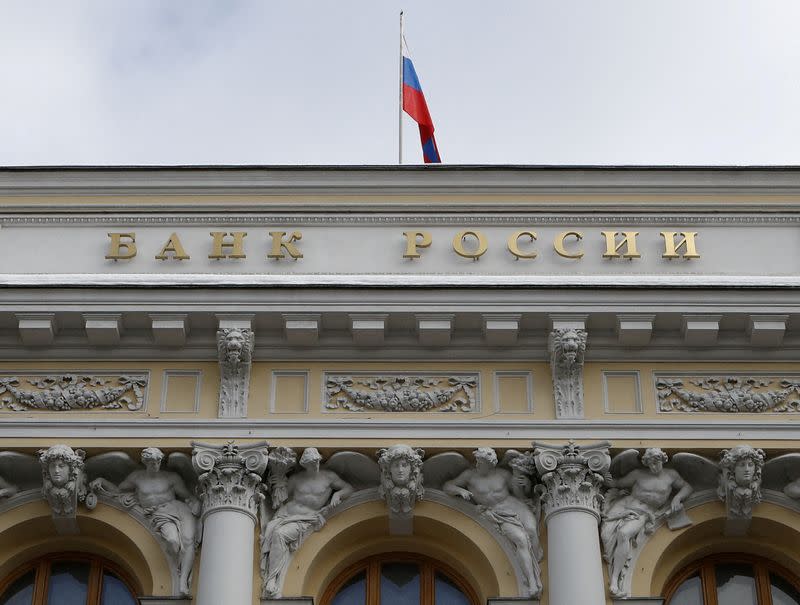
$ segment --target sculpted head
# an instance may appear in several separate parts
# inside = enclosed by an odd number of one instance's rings
[[[378,460],[382,473],[382,481],[397,486],[407,486],[410,482],[418,480],[421,471],[423,450],[400,444],[380,451]]]
[[[661,472],[665,463],[668,461],[668,455],[659,448],[648,448],[642,456],[641,459],[642,464],[646,466],[653,474],[657,474]]]
[[[224,337],[225,357],[228,361],[233,363],[241,361],[246,339],[243,331],[237,328],[233,328],[228,330]]]
[[[489,447],[481,447],[473,451],[476,463],[476,467],[478,471],[487,472],[495,467],[498,463],[498,459],[495,450]]]
[[[150,471],[159,471],[164,455],[160,449],[153,447],[149,447],[142,450],[141,456],[141,460],[149,472]]]
[[[556,347],[562,357],[567,363],[571,364],[575,363],[585,343],[581,334],[575,329],[570,328],[559,331],[556,341]]]
[[[301,456],[299,463],[305,470],[318,470],[322,459],[322,456],[316,448],[310,447],[312,448],[306,448]]]
[[[74,480],[79,470],[83,468],[84,452],[81,450],[74,451],[71,447],[64,445],[55,445],[46,450],[41,450],[39,456],[44,472],[45,479],[57,487],[64,487],[70,480]]]
[[[762,469],[765,461],[765,455],[763,450],[753,448],[748,445],[738,445],[728,450],[723,451],[720,464],[727,480],[739,487],[746,488],[756,485],[760,485]]]

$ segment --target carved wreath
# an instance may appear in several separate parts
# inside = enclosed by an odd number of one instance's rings
[[[124,407],[131,411],[140,410],[144,403],[144,390],[148,384],[145,376],[121,376],[109,377],[85,375],[65,374],[19,378],[15,376],[0,378],[0,408],[4,407],[14,411],[39,410],[66,411],[80,409],[119,409]],[[37,390],[21,388],[23,383],[33,386]]]
[[[776,383],[778,379],[755,377],[729,377],[711,377],[687,381],[701,390],[687,390],[680,379],[659,379],[656,384],[660,411],[744,413],[762,413],[767,412],[790,413],[800,411],[800,380],[781,379],[776,386],[781,388],[768,388]]]
[[[477,378],[470,376],[435,377],[413,376],[374,376],[358,379],[348,376],[329,376],[326,384],[327,408],[354,411],[374,410],[389,412],[421,412],[433,410],[448,412],[454,411],[471,412],[476,408]]]

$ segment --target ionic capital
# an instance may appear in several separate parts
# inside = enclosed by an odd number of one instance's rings
[[[248,515],[256,522],[259,502],[263,496],[258,490],[263,474],[266,469],[268,457],[267,442],[258,442],[241,448],[230,440],[227,444],[221,446],[196,442],[192,442],[192,463],[195,470],[199,474],[198,489],[203,507],[203,519],[213,512],[224,510],[232,510]]]
[[[545,489],[542,499],[546,521],[549,516],[560,512],[573,511],[588,512],[596,517],[599,522],[602,503],[601,491],[610,467],[609,442],[600,442],[584,446],[578,445],[571,441],[565,445],[555,445],[533,442],[535,463]]]

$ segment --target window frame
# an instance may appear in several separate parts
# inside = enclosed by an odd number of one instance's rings
[[[100,599],[102,595],[102,587],[103,575],[106,570],[116,576],[127,588],[136,601],[140,592],[136,588],[131,576],[118,565],[102,557],[90,553],[66,551],[48,554],[22,564],[0,581],[0,597],[2,597],[8,588],[17,580],[30,571],[34,572],[34,588],[32,598],[32,605],[46,605],[48,593],[50,576],[53,564],[60,562],[70,562],[83,563],[89,565],[89,571],[87,585],[87,605],[100,605]]]
[[[448,565],[430,557],[421,554],[405,552],[391,552],[375,555],[361,560],[349,566],[340,572],[336,576],[328,585],[321,597],[320,605],[329,605],[342,587],[357,574],[362,571],[366,571],[366,605],[380,604],[380,582],[381,566],[385,563],[415,563],[419,565],[420,571],[420,605],[435,605],[435,578],[436,572],[441,572],[462,591],[472,605],[480,605],[477,593],[461,574]]]
[[[791,584],[800,593],[800,576],[764,557],[742,553],[718,553],[695,561],[683,568],[668,581],[663,591],[665,605],[669,604],[677,589],[692,576],[696,574],[700,577],[702,597],[705,605],[718,605],[715,570],[716,566],[722,564],[747,564],[752,566],[755,580],[757,597],[760,605],[773,605],[771,593],[771,584],[769,576],[771,572],[779,576]]]

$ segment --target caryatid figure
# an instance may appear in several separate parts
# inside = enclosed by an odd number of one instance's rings
[[[501,533],[512,542],[525,576],[525,580],[531,596],[539,597],[542,587],[539,564],[543,554],[539,540],[536,516],[525,501],[527,497],[525,490],[530,488],[530,480],[522,475],[513,476],[511,471],[497,467],[498,459],[493,448],[481,447],[474,451],[475,461],[475,468],[465,470],[454,479],[444,483],[443,490],[447,493],[476,503],[484,516],[495,523]]]

